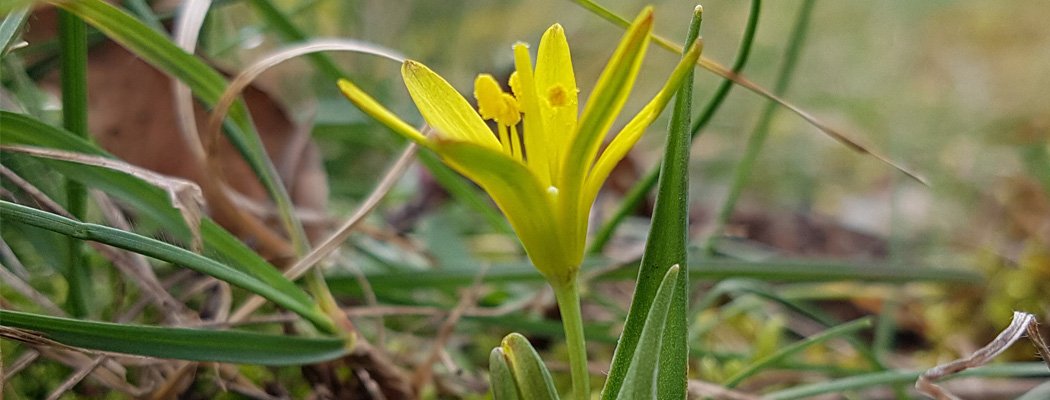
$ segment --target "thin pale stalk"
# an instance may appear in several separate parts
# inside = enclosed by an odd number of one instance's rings
[[[699,66],[717,75],[731,80],[736,84],[752,92],[775,102],[803,119],[826,135],[855,152],[873,157],[888,166],[904,174],[923,185],[929,185],[926,179],[895,161],[877,151],[859,142],[848,135],[826,124],[822,121],[804,110],[745,77],[735,73],[715,61],[702,57],[696,62]],[[590,0],[571,0],[612,23],[626,28],[630,23],[621,16],[615,14]],[[656,34],[651,34],[652,41],[657,45],[675,53],[682,54],[686,51],[682,46]]]
[[[561,317],[566,337],[566,342],[569,354],[570,370],[573,387],[573,399],[580,400],[586,400],[590,398],[590,389],[586,347],[580,304],[579,292],[577,280],[575,278],[563,285],[553,286]]]

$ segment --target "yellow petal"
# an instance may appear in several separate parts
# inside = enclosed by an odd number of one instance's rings
[[[444,79],[422,64],[409,60],[402,65],[402,75],[409,92],[424,119],[445,138],[462,141],[469,141],[493,149],[500,149],[500,144],[491,131],[471,105]]]
[[[550,173],[550,155],[546,147],[547,126],[540,109],[538,94],[531,58],[526,45],[518,42],[514,47],[514,58],[516,70],[511,80],[511,86],[523,113],[524,125],[523,139],[528,167],[544,186],[550,186],[552,181]]]
[[[508,219],[533,263],[548,280],[557,279],[562,283],[574,273],[582,255],[575,255],[565,250],[558,223],[554,216],[552,206],[545,187],[535,178],[525,165],[501,152],[492,150],[469,142],[447,141],[438,139],[435,143],[435,149],[451,167],[476,183],[490,195]]]
[[[579,238],[578,246],[582,247],[585,235],[589,205],[580,208],[582,186],[604,136],[624,104],[640,69],[642,60],[648,45],[653,19],[651,7],[647,7],[637,17],[621,40],[609,63],[601,74],[593,92],[590,96],[577,125],[577,133],[573,139],[563,165],[558,186],[565,197],[559,208],[559,218],[566,220],[566,226],[570,226],[570,237]]]
[[[564,153],[568,151],[575,128],[578,111],[578,91],[575,80],[569,47],[562,27],[556,23],[546,31],[540,42],[537,59],[535,77],[541,111],[544,117],[546,134],[542,144],[550,155],[551,175],[558,176]]]
[[[374,118],[395,132],[406,138],[426,147],[430,145],[426,137],[413,127],[402,120],[379,103],[373,98],[359,88],[350,81],[345,79],[340,79],[337,83],[342,93],[354,104],[360,109]]]
[[[646,129],[659,115],[678,90],[684,77],[694,68],[696,61],[702,50],[702,42],[697,42],[683,57],[672,73],[668,80],[657,94],[615,137],[601,155],[586,180],[584,194],[581,198],[581,205],[585,206],[592,203],[600,188],[617,163],[622,160],[644,133]]]

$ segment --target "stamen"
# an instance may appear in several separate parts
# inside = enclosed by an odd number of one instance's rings
[[[512,95],[505,93],[501,93],[500,99],[503,103],[499,115],[497,115],[496,120],[502,125],[512,126],[517,124],[521,119],[521,114],[516,100]]]
[[[504,102],[501,98],[504,93],[497,82],[491,75],[485,74],[479,74],[475,81],[475,86],[474,95],[478,102],[478,106],[479,114],[485,119],[496,119],[501,113],[504,106]]]
[[[521,135],[519,135],[517,131],[516,126],[512,125],[510,127],[510,140],[512,144],[513,152],[517,159],[523,161],[525,156],[524,151]]]
[[[513,155],[511,147],[511,143],[510,139],[508,135],[508,130],[507,126],[498,123],[498,136],[504,152],[509,155]]]

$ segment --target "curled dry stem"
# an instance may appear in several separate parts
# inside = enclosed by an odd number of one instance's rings
[[[948,363],[939,365],[924,372],[915,383],[915,388],[922,394],[937,400],[957,400],[960,398],[933,382],[969,369],[985,365],[1027,334],[1036,346],[1044,360],[1050,368],[1050,352],[1038,331],[1038,322],[1033,314],[1015,311],[1010,325],[988,344],[967,357],[955,360]]]

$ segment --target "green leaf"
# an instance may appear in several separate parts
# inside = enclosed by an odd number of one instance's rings
[[[490,353],[490,384],[493,400],[518,400],[517,388],[511,371],[501,347],[496,347]]]
[[[520,398],[534,400],[554,400],[559,399],[550,374],[538,354],[525,337],[517,333],[511,333],[503,339],[500,349],[511,373]]]
[[[41,334],[46,338],[68,346],[101,351],[162,358],[280,366],[318,363],[340,357],[346,354],[345,342],[339,338],[307,338],[266,334],[233,330],[210,330],[147,326],[78,320],[5,310],[0,310],[0,326],[30,330]]]
[[[257,294],[304,317],[320,329],[327,332],[334,332],[335,329],[331,321],[310,299],[307,294],[288,280],[268,282],[219,262],[176,246],[130,232],[95,224],[79,222],[57,215],[5,201],[0,201],[0,217],[45,229],[78,239],[94,241],[141,254],[160,260],[183,266],[214,277]],[[270,283],[280,283],[275,287]]]
[[[676,96],[669,127],[668,138],[651,228],[639,270],[635,291],[624,329],[615,351],[608,378],[602,392],[602,399],[608,399],[616,393],[623,393],[620,387],[629,377],[628,367],[632,366],[646,325],[651,315],[650,309],[672,265],[687,265],[688,186],[688,170],[690,139],[690,123],[693,76],[691,71],[683,80]],[[659,349],[660,367],[658,399],[684,399],[687,381],[688,362],[687,329],[687,315],[688,274],[683,274],[682,279],[676,279],[665,329],[662,324],[663,339],[658,347],[646,347],[650,349]],[[693,43],[699,35],[702,9],[697,8],[690,25],[686,43]]]
[[[134,208],[140,215],[157,223],[169,233],[187,242],[189,238],[189,231],[178,211],[172,206],[166,192],[142,180],[122,172],[96,166],[71,163],[48,159],[39,159],[40,162],[69,178],[76,180],[88,187],[98,189],[119,198]],[[201,219],[201,233],[206,255],[219,260],[274,287],[289,291],[294,287],[277,269],[208,217]],[[50,148],[96,156],[113,157],[95,145],[64,130],[46,124],[24,115],[0,111],[0,145],[16,144]],[[298,302],[306,304],[313,302],[304,292],[290,294],[296,296]]]
[[[665,337],[668,333],[664,329],[671,316],[670,312],[673,307],[674,295],[677,290],[679,268],[676,264],[670,268],[665,276],[653,301],[641,332],[637,348],[646,351],[635,351],[630,358],[630,363],[618,392],[615,398],[619,400],[673,398],[660,396],[658,389],[660,377],[668,372],[661,368],[666,364],[661,360],[666,353],[660,350],[665,346]]]

